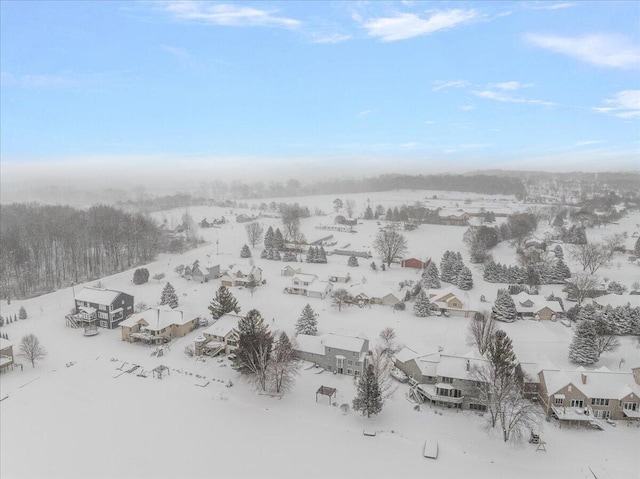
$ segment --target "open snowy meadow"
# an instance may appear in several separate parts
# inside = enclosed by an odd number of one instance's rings
[[[408,385],[398,383],[396,392],[379,415],[367,420],[350,409],[345,414],[338,405],[352,402],[356,389],[353,377],[332,374],[305,363],[291,391],[281,397],[262,394],[231,368],[227,358],[195,358],[184,355],[184,348],[192,344],[199,330],[172,341],[162,357],[151,356],[156,347],[121,342],[121,331],[101,329],[98,335],[90,338],[64,324],[81,284],[32,299],[0,303],[2,316],[16,314],[23,305],[30,317],[1,328],[16,345],[24,334],[35,333],[49,354],[33,368],[27,362],[0,376],[0,478],[60,478],[351,477],[394,478],[433,477],[594,478],[640,478],[640,428],[621,422],[602,431],[560,428],[554,420],[542,424],[539,432],[546,443],[546,452],[527,443],[505,444],[498,433],[488,435],[479,413],[413,404],[407,398]],[[346,286],[363,283],[394,288],[402,281],[419,280],[419,271],[394,265],[386,271],[370,269],[369,262],[378,262],[372,244],[380,226],[374,221],[359,221],[355,233],[327,232],[315,226],[333,224],[333,196],[274,199],[322,209],[327,215],[302,219],[301,228],[309,242],[331,234],[338,248],[373,252],[374,258],[349,268],[346,256],[329,255],[327,264],[289,263],[260,259],[262,244],[257,245],[250,260],[240,259],[240,249],[247,240],[244,225],[235,222],[235,215],[249,210],[202,206],[188,208],[195,221],[226,216],[228,224],[198,231],[207,243],[183,254],[163,255],[146,266],[152,274],[165,273],[165,279],[134,286],[132,270],[101,279],[103,287],[126,292],[154,307],[167,280],[177,289],[181,308],[208,316],[207,308],[219,285],[219,279],[203,284],[185,280],[174,271],[176,266],[200,260],[227,266],[251,262],[261,267],[267,283],[254,290],[231,288],[244,313],[257,308],[272,331],[282,330],[293,336],[295,322],[307,302],[318,312],[319,334],[331,332],[368,338],[373,347],[382,328],[393,327],[399,343],[424,354],[442,348],[446,353],[463,354],[472,349],[464,341],[469,319],[458,317],[416,317],[409,302],[405,312],[386,307],[333,309],[330,301],[283,293],[290,280],[279,272],[287,264],[296,265],[323,280],[337,271],[349,271],[352,280]],[[519,358],[547,361],[559,368],[576,368],[566,357],[573,330],[558,322],[518,321],[500,326],[510,335]],[[459,251],[473,274],[474,286],[467,294],[477,302],[482,294],[491,302],[502,285],[483,282],[480,265],[471,265],[462,236],[466,227],[425,225],[406,233],[410,257],[439,261],[446,250]],[[387,208],[424,200],[426,206],[515,212],[527,207],[508,197],[425,191],[400,191],[343,196],[356,200],[356,216],[360,216],[368,199]],[[640,352],[625,337],[618,352],[605,354],[595,366],[627,371],[640,365]],[[600,272],[629,286],[640,277],[640,269],[621,255]],[[624,231],[636,232],[640,217],[636,212],[605,231],[587,230],[588,238]],[[514,249],[500,243],[493,252],[496,260],[516,264]],[[152,214],[172,227],[178,224],[185,208]],[[439,442],[437,461],[422,456],[424,441]],[[315,392],[322,385],[338,389],[333,404]],[[166,365],[170,372],[159,380],[150,372],[158,365]],[[559,285],[541,287],[541,293],[565,296]],[[278,218],[261,218],[263,226],[282,227]],[[364,429],[377,431],[374,437],[362,435]],[[571,270],[578,266],[567,258]]]

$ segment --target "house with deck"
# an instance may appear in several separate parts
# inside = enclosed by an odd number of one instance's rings
[[[544,296],[538,295],[531,295],[523,291],[516,295],[511,295],[515,305],[518,318],[523,319],[552,320],[559,319],[564,317],[564,309],[559,301],[547,301]]]
[[[318,336],[305,335],[301,334],[297,335],[293,349],[297,358],[315,363],[319,367],[337,374],[342,374],[354,376],[359,376],[363,374],[366,368],[369,343],[367,339],[330,333]]]
[[[121,329],[121,337],[122,341],[133,342],[142,342],[148,344],[162,344],[176,338],[181,338],[198,327],[201,316],[198,314],[176,309],[171,309],[165,306],[151,308],[131,316],[120,323]]]
[[[93,324],[103,328],[114,329],[120,325],[120,323],[133,313],[134,297],[126,293],[114,290],[90,287],[85,287],[74,297],[75,307],[75,312],[67,316],[67,325],[74,327],[86,326],[89,324]]]
[[[259,285],[262,281],[262,269],[254,265],[241,265],[235,265],[229,268],[220,278],[220,285],[227,287],[238,287],[240,286],[245,287],[249,285]]]
[[[476,378],[474,378],[474,368],[481,368],[487,364],[487,360],[474,351],[461,356],[445,354],[440,351],[422,355],[408,348],[404,348],[395,355],[394,362],[395,366],[409,376],[412,396],[419,401],[428,401],[434,404],[450,408],[467,409],[483,411],[487,408],[476,399]]]
[[[6,339],[0,337],[0,372],[4,372],[14,367],[14,359],[13,348],[14,344],[10,341]]]
[[[540,382],[540,401],[546,413],[559,419],[561,423],[589,426],[601,427],[600,419],[625,420],[640,420],[640,375],[635,374],[637,368],[631,372],[612,371],[605,367],[589,371],[582,366],[574,370],[544,369],[539,372]]]
[[[303,295],[323,299],[333,291],[333,284],[325,281],[319,281],[316,275],[312,274],[296,273],[291,279],[291,285],[284,289],[286,293]]]
[[[194,351],[196,356],[206,355],[209,356],[215,356],[222,353],[229,354],[235,351],[238,346],[238,324],[242,317],[234,314],[226,314],[222,316],[206,329],[195,340]]]

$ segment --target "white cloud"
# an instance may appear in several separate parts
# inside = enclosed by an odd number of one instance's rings
[[[533,84],[529,83],[526,84],[515,81],[507,81],[509,82],[504,82],[492,84],[488,85],[493,88],[497,88],[503,90],[510,90],[512,91],[533,86]]]
[[[603,101],[606,107],[595,107],[594,110],[603,113],[609,113],[622,118],[631,118],[640,117],[640,90],[625,90],[617,93],[614,97]]]
[[[504,93],[491,90],[484,90],[482,91],[471,91],[471,93],[477,96],[477,97],[502,102],[519,103],[523,103],[538,104],[546,106],[555,106],[555,103],[542,100],[522,98],[523,97],[517,97],[506,95]]]
[[[190,20],[199,21],[215,25],[228,26],[259,26],[289,28],[296,28],[300,26],[301,22],[297,20],[289,18],[275,16],[276,11],[272,10],[264,10],[242,5],[218,4],[211,4],[199,2],[171,1],[164,4],[164,10],[169,13],[175,18],[181,20]]]
[[[26,74],[18,75],[7,72],[1,72],[0,77],[1,84],[7,86],[14,86],[40,88],[61,87],[77,86],[83,83],[83,80],[66,74]]]
[[[359,117],[363,117],[368,115],[372,113],[372,111],[370,110],[364,110],[358,113],[358,115]]]
[[[533,45],[551,50],[599,66],[617,68],[635,68],[640,67],[640,46],[631,43],[624,35],[614,34],[591,34],[578,37],[565,37],[561,36],[529,33],[525,35],[525,39]]]
[[[475,106],[474,105],[468,104],[469,105],[465,105],[459,106],[459,109],[463,111],[470,111],[474,110]]]
[[[467,23],[477,18],[477,12],[471,8],[471,10],[453,9],[454,10],[439,11],[431,14],[428,18],[424,18],[416,14],[410,13],[397,13],[391,17],[381,18],[365,21],[363,26],[368,32],[370,36],[377,37],[384,41],[393,41],[402,40],[433,33],[438,31],[445,30]]]
[[[316,32],[311,34],[311,42],[318,44],[333,44],[340,43],[347,40],[351,39],[351,36],[347,34],[342,34],[336,33],[328,34]]]
[[[552,2],[544,1],[542,2],[534,2],[527,5],[526,4],[526,8],[537,10],[555,10],[569,8],[576,6],[576,3],[566,2]]]
[[[438,91],[447,88],[463,88],[469,86],[469,82],[464,80],[460,80],[456,81],[451,81],[447,82],[439,81],[434,82],[435,86],[432,89],[432,91]]]

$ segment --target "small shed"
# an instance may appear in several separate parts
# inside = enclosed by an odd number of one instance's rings
[[[316,402],[317,402],[319,394],[328,396],[329,400],[329,404],[331,404],[332,398],[332,397],[336,395],[336,388],[333,388],[325,386],[320,386],[320,387],[316,392]]]
[[[410,258],[402,260],[401,265],[402,267],[407,268],[424,269],[427,267],[428,263],[427,261],[421,261],[420,259],[414,258]]]

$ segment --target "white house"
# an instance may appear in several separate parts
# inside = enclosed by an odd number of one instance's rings
[[[226,314],[222,316],[206,329],[195,340],[195,354],[199,356],[204,354],[214,356],[222,352],[229,354],[237,349],[238,333],[238,324],[242,317],[237,315],[230,314]]]
[[[249,265],[234,265],[223,274],[220,279],[220,284],[227,287],[246,286],[251,284],[258,285],[262,282],[262,271],[260,267]]]
[[[299,294],[311,297],[315,297],[323,299],[332,291],[333,287],[331,283],[323,281],[319,281],[316,275],[312,274],[296,273],[291,279],[291,286],[284,289],[286,293],[295,294]]]

